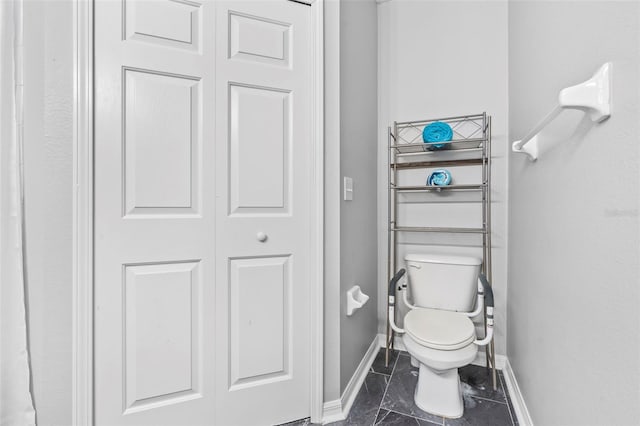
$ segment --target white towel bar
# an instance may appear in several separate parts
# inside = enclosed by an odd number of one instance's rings
[[[609,117],[611,107],[610,100],[611,70],[612,64],[609,62],[601,66],[592,78],[580,84],[563,89],[559,95],[559,104],[536,126],[525,137],[512,143],[512,151],[527,154],[532,161],[536,160],[538,156],[538,142],[537,137],[541,130],[554,120],[564,109],[577,109],[582,110],[590,114],[591,119],[595,122],[601,122]]]

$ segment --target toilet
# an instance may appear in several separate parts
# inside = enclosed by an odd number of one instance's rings
[[[412,302],[408,302],[405,284],[404,299],[411,309],[404,318],[403,342],[412,359],[412,364],[419,367],[418,383],[415,392],[415,403],[421,409],[432,414],[449,418],[458,418],[462,416],[464,409],[458,369],[472,362],[477,354],[479,344],[486,344],[490,338],[480,341],[476,339],[475,327],[470,317],[480,313],[482,288],[479,278],[480,269],[482,261],[478,258],[437,254],[409,254],[405,257]]]

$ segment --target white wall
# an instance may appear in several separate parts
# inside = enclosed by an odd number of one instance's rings
[[[506,253],[507,209],[507,9],[507,1],[426,1],[393,0],[379,4],[379,86],[378,223],[379,331],[385,332],[387,276],[387,127],[394,122],[473,114],[485,111],[493,117],[492,168],[493,283],[496,300],[496,352],[503,355],[506,351],[506,323],[507,257]],[[426,211],[409,212],[405,217],[416,225],[429,226],[481,226],[480,203],[469,204],[446,205],[446,211],[438,217],[439,223],[423,222]],[[408,244],[400,247],[400,261],[406,251],[441,251],[481,255],[481,240],[479,236],[424,236],[424,241],[438,246],[427,249]],[[464,180],[479,170],[451,169],[455,179]],[[425,171],[414,172],[417,185],[424,184],[426,177]]]
[[[29,337],[34,397],[38,425],[71,425],[71,403],[72,357],[71,353],[72,251],[72,113],[73,109],[72,3],[67,1],[49,2],[26,0],[24,12],[25,55],[25,129],[24,133],[26,249]]]
[[[340,201],[340,216],[340,298],[341,302],[340,319],[340,369],[340,388],[342,392],[377,334],[377,273],[376,262],[377,256],[376,215],[377,193],[376,170],[377,104],[377,8],[375,0],[341,0],[340,13],[340,161],[341,176],[353,177],[353,201]],[[370,295],[369,302],[350,317],[346,316],[346,291],[358,284],[364,293]]]
[[[509,334],[508,355],[534,423],[540,425],[636,425],[640,416],[640,218],[640,81],[640,2],[514,1],[509,7],[510,130],[513,140],[522,137],[554,106],[559,90],[587,79],[604,62],[613,61],[612,117],[607,121],[595,126],[580,112],[565,112],[541,137],[543,142],[539,158],[534,164],[520,154],[511,154],[509,252]]]

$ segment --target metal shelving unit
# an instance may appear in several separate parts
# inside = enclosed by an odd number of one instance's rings
[[[491,246],[491,117],[484,113],[478,114],[416,121],[394,122],[393,127],[388,127],[388,254],[388,283],[398,269],[397,240],[398,233],[482,234],[482,254],[483,258],[482,271],[491,283],[492,279]],[[463,191],[480,192],[482,208],[482,227],[453,227],[407,226],[397,222],[400,194],[413,193],[441,193]],[[438,168],[448,166],[481,166],[481,182],[454,184],[443,187],[420,185],[398,185],[400,173],[407,170]],[[446,122],[453,129],[453,139],[445,143],[445,147],[438,149],[431,146],[436,143],[424,143],[421,138],[424,127],[435,121]],[[487,367],[491,369],[494,390],[497,386],[495,363],[495,351],[493,340],[486,348]],[[393,348],[395,336],[387,317],[386,354],[386,364],[389,359],[389,350]]]

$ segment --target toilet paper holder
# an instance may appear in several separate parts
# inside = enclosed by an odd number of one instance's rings
[[[363,293],[360,286],[356,285],[347,291],[347,316],[351,316],[355,311],[363,306],[369,300],[369,296]]]

